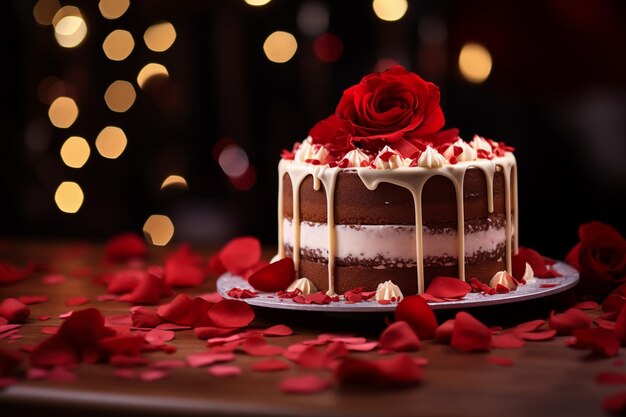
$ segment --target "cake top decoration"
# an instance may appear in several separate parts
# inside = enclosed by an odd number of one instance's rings
[[[345,90],[333,114],[314,125],[303,143],[296,142],[291,151],[284,150],[281,156],[285,159],[307,164],[344,168],[369,167],[373,169],[394,169],[402,167],[440,168],[445,165],[504,156],[506,152],[513,152],[513,147],[476,135],[469,143],[460,138],[458,129],[442,130],[445,120],[440,104],[440,94],[438,86],[399,66],[394,66],[380,73],[374,73],[364,76],[359,83]]]

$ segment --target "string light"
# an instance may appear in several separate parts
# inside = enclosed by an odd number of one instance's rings
[[[373,9],[377,17],[385,21],[396,21],[401,19],[405,14],[408,8],[408,4],[407,0],[374,0],[372,4]]]
[[[96,141],[96,147],[101,156],[110,159],[117,159],[123,152],[127,144],[127,139],[123,130],[118,127],[112,126],[106,126],[98,135]]]
[[[107,58],[113,61],[121,61],[127,58],[134,48],[135,43],[132,34],[125,30],[118,29],[109,34],[104,41],[102,47]]]
[[[33,9],[33,15],[35,19],[38,24],[47,26],[52,24],[53,17],[56,13],[61,7],[61,6],[58,0],[38,0]]]
[[[98,6],[101,13],[104,18],[111,20],[116,19],[122,16],[127,10],[129,8],[130,2],[129,0],[100,0]]]
[[[121,80],[116,80],[107,89],[104,96],[105,101],[110,110],[120,113],[126,112],[133,104],[136,98],[136,94],[134,88],[130,82]]]
[[[329,21],[329,13],[327,7],[323,4],[316,1],[310,1],[302,4],[298,10],[297,19],[297,24],[300,31],[310,37],[314,37],[323,33],[328,29]]]
[[[461,50],[458,62],[460,71],[462,75],[467,81],[478,84],[484,82],[490,75],[492,68],[492,59],[488,50],[483,46],[477,43],[467,43]]]
[[[150,216],[146,221],[143,227],[143,231],[148,241],[156,246],[165,246],[172,239],[174,232],[174,226],[170,218],[164,215],[155,214]]]
[[[248,168],[249,162],[247,154],[242,148],[237,145],[228,145],[223,149],[218,158],[218,162],[224,173],[231,177],[237,177],[243,175]]]
[[[186,189],[188,188],[188,186],[187,182],[184,177],[177,175],[169,175],[163,182],[160,188],[162,190],[168,187],[178,187]]]
[[[59,185],[55,193],[55,201],[58,207],[62,212],[69,213],[76,213],[82,205],[84,200],[84,195],[80,186],[76,182],[65,181]]]
[[[50,106],[48,113],[51,122],[55,127],[62,128],[68,128],[76,121],[79,112],[76,104],[74,100],[68,97],[62,96],[54,100]]]
[[[164,77],[168,77],[169,75],[166,67],[160,64],[156,63],[149,63],[141,69],[137,77],[137,82],[139,86],[143,89],[146,83],[153,77],[157,76]]]
[[[265,54],[270,61],[277,63],[284,63],[290,60],[296,52],[298,46],[295,37],[290,33],[282,31],[277,31],[269,35],[265,41],[263,47]]]
[[[76,136],[70,136],[64,143],[61,148],[60,152],[62,160],[68,167],[75,168],[81,168],[87,161],[90,155],[90,148],[88,143],[84,138]]]
[[[151,26],[144,32],[144,41],[149,49],[156,52],[163,52],[170,48],[176,39],[176,32],[174,26],[168,22],[161,22]]]
[[[81,14],[80,9],[74,6],[65,6],[57,11],[52,20],[52,23],[54,27],[54,35],[57,42],[60,46],[67,48],[73,48],[81,44],[87,35],[87,25]]]
[[[263,6],[269,3],[272,0],[244,0],[246,4],[251,5],[249,6],[254,6],[258,7],[259,6]]]

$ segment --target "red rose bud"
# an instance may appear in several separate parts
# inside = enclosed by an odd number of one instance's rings
[[[30,310],[28,306],[18,300],[14,298],[8,298],[0,303],[0,316],[1,316],[7,319],[9,323],[23,323],[29,318],[30,314]]]

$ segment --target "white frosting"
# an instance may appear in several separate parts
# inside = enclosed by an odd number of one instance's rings
[[[466,142],[460,138],[448,147],[444,152],[443,156],[449,160],[455,155],[454,151],[454,147],[458,147],[462,149],[462,152],[456,156],[457,161],[462,162],[475,161],[477,158],[477,153],[475,149]]]
[[[411,264],[399,264],[398,267],[408,267],[415,266],[416,254],[415,227],[407,225],[335,225],[335,257],[340,258],[371,259],[381,258],[389,260],[403,259]],[[423,226],[424,257],[451,257],[456,259],[457,253],[457,229],[446,229],[442,234]],[[465,255],[469,257],[473,256],[478,252],[494,252],[499,244],[505,244],[505,233],[504,228],[490,227],[486,230],[465,234]],[[300,247],[304,250],[317,251],[321,257],[328,258],[328,226],[324,223],[302,222],[300,229]],[[293,226],[290,219],[284,219],[283,228],[283,240],[286,245],[293,247]]]
[[[376,157],[374,161],[374,165],[376,169],[380,170],[384,170],[395,169],[405,166],[405,161],[399,153],[392,149],[388,146],[385,146],[379,153]],[[394,153],[392,154],[387,161],[383,160],[380,156],[388,152]],[[410,158],[408,162],[410,165]]]
[[[302,163],[308,163],[305,161],[315,160],[319,160],[321,165],[326,165],[329,161],[330,152],[323,146],[318,144],[311,144],[312,138],[309,136],[303,141],[296,151],[294,157],[294,161]]]
[[[483,137],[475,134],[470,144],[476,151],[480,150],[484,150],[485,151],[490,155],[492,154],[492,146]]]
[[[446,158],[442,155],[435,149],[430,146],[427,146],[420,156],[418,160],[418,166],[425,168],[441,168],[447,164]]]
[[[535,280],[534,273],[534,272],[530,264],[527,262],[525,265],[525,270],[524,274],[522,278],[526,283],[529,283]]]
[[[361,167],[363,162],[369,162],[369,156],[360,149],[355,149],[348,152],[343,158],[348,161],[347,167]]]
[[[317,292],[318,291],[314,284],[307,278],[302,277],[294,281],[287,289],[287,291],[291,292],[297,289],[301,291],[303,295],[309,295]]]
[[[492,278],[490,282],[490,287],[495,288],[499,285],[504,286],[510,290],[514,290],[518,287],[516,280],[506,271],[498,271]]]
[[[375,297],[377,301],[389,301],[393,300],[395,301],[399,301],[404,297],[399,287],[392,282],[393,281],[388,280],[383,283],[379,284],[377,288]]]

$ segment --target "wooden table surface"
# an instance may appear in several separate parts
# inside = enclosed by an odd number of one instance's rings
[[[111,365],[79,365],[75,382],[22,381],[0,393],[0,409],[3,416],[50,412],[54,415],[166,415],[318,415],[359,416],[376,415],[395,416],[408,415],[431,416],[602,416],[601,399],[621,388],[599,385],[594,382],[595,375],[603,371],[620,371],[615,359],[593,359],[584,351],[564,347],[565,337],[559,337],[547,342],[529,342],[525,348],[517,350],[493,350],[488,353],[463,354],[448,346],[431,342],[423,343],[420,351],[411,355],[428,358],[429,363],[424,369],[424,380],[420,385],[409,388],[383,391],[370,388],[335,388],[313,395],[290,395],[279,392],[277,385],[282,378],[305,372],[296,366],[284,372],[262,373],[250,371],[250,364],[257,359],[239,353],[234,363],[242,367],[244,373],[239,377],[221,378],[210,376],[204,368],[173,369],[169,377],[151,383],[116,378]],[[30,294],[48,294],[49,302],[31,305],[31,318],[21,329],[22,338],[11,346],[28,345],[43,340],[42,327],[60,325],[58,315],[69,310],[64,301],[72,295],[87,295],[93,301],[79,308],[96,307],[105,315],[129,313],[128,303],[95,301],[97,295],[105,293],[104,287],[95,286],[90,278],[72,275],[82,268],[99,268],[102,251],[101,245],[81,245],[53,242],[9,242],[0,243],[0,260],[21,264],[31,260],[46,263],[67,276],[67,283],[60,285],[41,285],[41,273],[14,284],[0,286],[0,298]],[[285,346],[329,332],[349,332],[376,340],[384,326],[385,315],[344,316],[257,309],[254,327],[285,323],[295,330],[295,335],[271,339],[271,343]],[[469,311],[487,324],[507,326],[536,318],[546,318],[558,299],[543,300],[473,310]],[[179,349],[173,354],[156,353],[146,354],[151,359],[184,359],[187,354],[205,350],[205,343],[189,331],[177,331],[172,344]],[[488,354],[511,358],[516,363],[511,367],[501,367],[486,361]],[[214,279],[210,279],[202,287],[184,292],[190,295],[205,293],[214,289]],[[164,250],[151,249],[148,264],[162,262]],[[50,321],[37,321],[39,314],[53,314]],[[364,358],[379,357],[376,353],[352,354]],[[440,322],[450,317],[450,312],[438,315]],[[208,258],[210,251],[198,251]],[[0,340],[0,346],[9,347],[4,340]],[[312,371],[327,376],[328,371]]]

